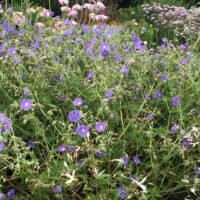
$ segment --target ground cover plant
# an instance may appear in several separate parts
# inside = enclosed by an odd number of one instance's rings
[[[0,7],[0,106],[0,199],[36,200],[61,199],[105,200],[110,199],[198,199],[200,195],[200,96],[200,60],[199,53],[196,49],[199,39],[190,44],[182,43],[176,45],[165,37],[162,38],[162,44],[152,48],[136,34],[134,30],[130,31],[126,26],[118,26],[106,25],[101,3],[101,13],[95,12],[92,19],[85,24],[78,24],[77,18],[82,8],[77,6],[66,11],[77,15],[68,15],[69,18],[52,17],[50,11],[43,8],[30,8],[23,13],[15,12],[12,8],[5,9]],[[64,0],[58,2],[65,4]]]

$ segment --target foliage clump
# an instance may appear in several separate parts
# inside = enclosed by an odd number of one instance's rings
[[[200,128],[199,124],[200,114],[200,98],[199,94],[200,60],[199,54],[196,50],[199,39],[195,42],[187,41],[176,45],[174,41],[163,37],[160,45],[156,44],[154,48],[149,48],[149,43],[143,40],[141,36],[124,26],[111,26],[102,21],[95,20],[90,24],[79,24],[77,18],[63,16],[52,17],[52,11],[41,7],[29,8],[24,12],[15,12],[10,7],[6,10],[0,7],[1,12],[0,25],[0,159],[1,172],[0,177],[0,199],[17,199],[21,200],[34,199],[103,199],[165,199],[169,198],[190,199],[198,198],[200,194],[200,161],[199,157],[200,149]],[[144,33],[150,31],[144,27],[140,27]]]

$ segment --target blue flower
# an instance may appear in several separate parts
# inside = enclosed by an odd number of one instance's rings
[[[179,127],[177,124],[173,124],[172,128],[171,126],[171,131],[174,132],[178,132],[176,131],[180,128]]]
[[[92,50],[89,46],[87,49],[86,47],[86,52],[85,52],[87,57],[91,55],[92,54]]]
[[[97,123],[96,121],[95,128],[98,133],[103,132],[105,131],[106,127],[106,123],[102,121],[98,121]]]
[[[181,102],[180,97],[178,96],[176,96],[172,98],[172,105],[175,106],[179,106]]]
[[[163,81],[167,80],[167,76],[166,73],[163,73],[161,77],[161,78]]]
[[[141,38],[134,35],[132,38],[133,45],[133,49],[138,50],[145,50],[146,49],[146,45],[144,45],[142,40],[140,39]]]
[[[6,199],[6,195],[2,193],[0,193],[0,200],[5,200]]]
[[[110,51],[114,51],[115,49],[115,48],[114,44],[111,44],[110,47]]]
[[[22,61],[23,60],[19,57],[15,57],[14,60],[15,63],[21,63]]]
[[[12,7],[8,7],[7,12],[8,13],[12,13],[13,12],[13,8]]]
[[[32,100],[31,99],[27,99],[23,98],[20,104],[21,109],[24,109],[22,110],[27,111],[31,109],[32,107]]]
[[[150,112],[146,117],[147,120],[151,120],[153,116],[152,112],[151,114]]]
[[[102,50],[101,52],[101,56],[105,59],[108,57],[109,53],[107,50]]]
[[[90,31],[90,27],[84,24],[82,25],[81,26],[81,27],[84,33],[88,33]]]
[[[102,51],[107,50],[108,52],[109,47],[108,43],[104,41],[102,41],[100,45],[101,52]]]
[[[145,99],[150,100],[151,100],[151,98],[149,94],[147,93],[144,94]]]
[[[65,38],[66,37],[70,36],[70,31],[67,29],[64,34]]]
[[[161,44],[160,46],[160,50],[165,50],[167,47],[166,48],[165,44]]]
[[[77,134],[78,134],[82,137],[87,137],[89,134],[89,127],[83,124],[81,124],[77,126],[76,130],[75,130]]]
[[[68,119],[72,122],[78,122],[80,120],[81,116],[80,111],[76,110],[72,110],[72,112],[71,110],[68,116]]]
[[[12,56],[15,54],[17,53],[15,52],[17,52],[15,47],[11,47],[9,50],[9,55]]]
[[[87,73],[87,77],[85,78],[89,79],[92,79],[94,75],[94,72],[92,71],[88,71]]]
[[[121,62],[122,60],[121,56],[119,54],[115,54],[114,57],[114,58],[116,61],[117,62]]]
[[[134,155],[133,160],[136,165],[139,165],[141,162],[140,158],[137,156],[135,156]]]
[[[34,149],[36,147],[36,143],[31,139],[28,140],[28,146],[31,148],[29,149]]]
[[[58,151],[59,153],[63,153],[67,150],[67,146],[64,144],[63,144],[58,147]]]
[[[183,44],[182,43],[179,47],[181,48],[179,49],[186,50],[187,49],[187,45]]]
[[[11,122],[8,118],[8,117],[1,113],[0,114],[0,135],[6,133],[7,132],[11,132],[12,130],[12,126]]]
[[[107,90],[105,93],[105,97],[108,101],[109,100],[111,99],[113,94],[112,90]]]
[[[129,162],[129,160],[128,156],[123,156],[122,159],[124,163],[125,166],[127,166]]]
[[[26,87],[22,90],[24,91],[24,95],[27,96],[29,92],[29,91],[28,87]]]
[[[121,191],[120,192],[118,196],[120,199],[125,199],[128,194],[128,192],[126,188],[122,187],[118,187],[117,190]]]
[[[125,66],[123,66],[121,67],[121,71],[122,71],[124,75],[128,76],[129,72],[129,68]]]
[[[13,188],[9,190],[7,194],[7,195],[9,198],[10,199],[14,199],[15,195],[15,188],[14,190]]]
[[[184,65],[188,65],[189,63],[190,62],[186,59],[182,59],[181,61],[180,59],[180,64]]]
[[[133,181],[136,180],[137,180],[137,176],[132,176],[130,177],[131,181],[135,182]]]
[[[99,157],[103,157],[105,155],[105,151],[104,150],[100,150],[96,152],[96,156]]]
[[[71,145],[70,147],[69,145],[69,150],[72,154],[75,150],[75,146]]]
[[[4,20],[1,25],[3,29],[6,29],[4,30],[8,29],[9,25],[8,21],[6,20]]]
[[[168,39],[166,38],[162,38],[162,42],[166,43],[167,41],[168,43]]]
[[[157,90],[157,91],[154,92],[154,98],[156,99],[160,99],[161,95],[162,96],[161,92]]]
[[[76,98],[75,98],[73,102],[73,105],[78,107],[82,105],[83,103],[83,99],[80,97]]]
[[[63,76],[59,74],[55,76],[55,80],[58,81],[63,81]]]
[[[58,193],[61,192],[62,186],[61,185],[57,185],[53,190],[54,193]]]
[[[188,139],[188,137],[187,139],[186,137],[182,139],[182,145],[183,149],[188,149],[191,145],[191,143]]]

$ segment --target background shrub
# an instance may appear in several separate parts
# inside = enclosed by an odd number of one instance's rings
[[[121,8],[126,7],[140,5],[146,3],[159,3],[163,4],[176,5],[183,6],[183,5],[191,7],[192,6],[193,6],[200,2],[197,0],[117,0],[117,2]]]

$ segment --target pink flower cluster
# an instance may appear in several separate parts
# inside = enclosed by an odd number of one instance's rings
[[[188,10],[183,7],[172,6],[166,5],[162,5],[158,3],[153,3],[152,5],[148,4],[146,4],[142,5],[145,16],[152,24],[158,27],[161,26],[167,28],[176,26],[175,27],[183,26],[184,24],[184,22],[188,15]]]
[[[152,4],[146,4],[142,5],[144,13],[144,15],[148,21],[156,27],[159,28],[171,28],[171,27],[175,28],[182,34],[187,34],[192,32],[195,33],[200,34],[200,9],[196,8],[187,9],[183,7],[164,5],[162,5],[158,3],[154,3]]]
[[[58,0],[61,5],[68,5],[69,1],[68,3],[68,0]]]
[[[185,32],[190,34],[191,33],[197,33],[195,34],[200,35],[200,8],[193,8],[189,9],[189,12],[188,17],[185,24]]]
[[[158,3],[153,3],[152,5],[148,4],[146,4],[142,5],[145,16],[151,23],[157,26],[171,27],[176,26],[181,26],[184,24],[184,20],[185,20],[188,14],[188,10],[183,7],[172,6],[166,5],[162,5]]]
[[[50,17],[51,15],[51,13],[48,9],[42,8],[42,12],[41,10],[40,15],[42,17]]]
[[[25,16],[20,12],[13,12],[13,19],[15,24],[20,25],[25,25],[27,22],[27,20]]]
[[[84,13],[87,13],[90,20],[96,21],[99,22],[104,22],[108,20],[108,16],[104,15],[105,9],[106,9],[105,5],[101,2],[99,1],[92,3],[86,3],[81,6],[82,5],[76,4],[71,7],[71,8],[66,5],[68,5],[65,0],[59,0],[60,4],[65,6],[63,6],[61,7],[61,11],[64,12],[66,12],[68,17],[75,18],[77,18],[79,14],[79,12],[84,10]]]

